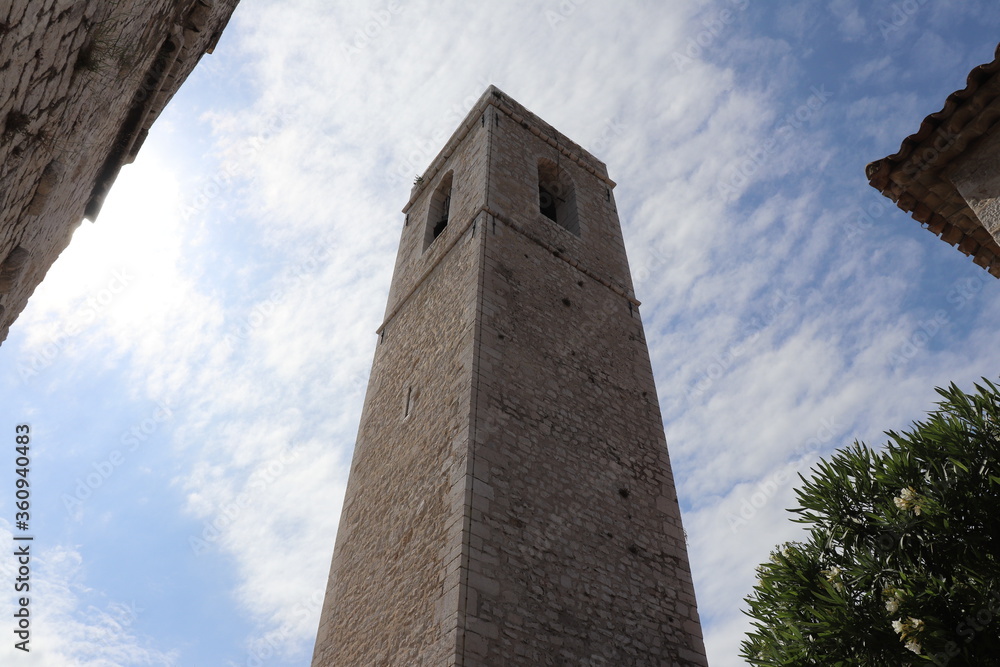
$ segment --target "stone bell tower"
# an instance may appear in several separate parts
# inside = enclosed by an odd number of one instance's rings
[[[313,667],[382,666],[707,665],[679,511],[650,364],[609,177],[604,164],[496,88],[490,86],[412,190],[360,426],[313,659]]]

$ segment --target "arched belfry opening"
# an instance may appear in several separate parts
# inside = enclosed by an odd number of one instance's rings
[[[541,157],[538,162],[539,211],[544,216],[579,237],[580,232],[575,190],[573,182],[569,175],[554,162]]]
[[[424,244],[425,251],[435,239],[443,233],[449,222],[453,177],[453,171],[448,171],[442,178],[440,182],[433,192],[429,202]]]

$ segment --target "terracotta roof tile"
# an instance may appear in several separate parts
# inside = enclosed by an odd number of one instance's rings
[[[1000,44],[992,61],[976,67],[969,73],[965,87],[949,95],[942,109],[927,116],[922,122],[918,131],[904,138],[898,152],[867,165],[866,174],[870,184],[942,239],[974,258],[975,264],[986,267],[994,276],[1000,277],[1000,246],[987,231],[952,183],[942,173],[950,163],[1000,121],[1000,62]]]
[[[949,95],[942,109],[927,116],[922,122],[919,130],[903,139],[900,150],[885,158],[870,163],[866,169],[869,180],[873,180],[875,172],[902,162],[909,158],[913,150],[950,120],[954,120],[960,127],[968,124],[969,117],[973,112],[982,110],[985,105],[980,101],[968,104],[969,99],[987,83],[994,79],[994,75],[1000,70],[1000,44],[998,44],[994,58],[991,62],[977,66],[968,74],[966,87]],[[990,108],[987,127],[972,127],[981,135],[1000,115],[1000,107],[994,106]],[[993,97],[997,94],[994,90]]]

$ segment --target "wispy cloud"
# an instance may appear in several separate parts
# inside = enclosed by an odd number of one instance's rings
[[[134,599],[111,600],[94,595],[82,582],[85,563],[79,552],[65,547],[44,547],[31,559],[30,590],[30,634],[27,645],[28,653],[15,648],[12,640],[0,642],[0,659],[7,664],[17,664],[28,659],[33,667],[98,667],[152,665],[169,667],[177,664],[175,653],[155,648],[155,641],[138,630],[144,610]],[[13,558],[0,559],[0,575],[3,581],[13,582],[17,574]],[[15,616],[14,598],[6,596],[0,608],[8,621]],[[10,529],[4,522],[0,522],[0,541],[13,545]],[[35,542],[32,547],[37,548],[43,543]]]

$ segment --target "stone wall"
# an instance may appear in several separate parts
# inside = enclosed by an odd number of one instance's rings
[[[94,220],[120,168],[134,159],[151,125],[202,56],[213,49],[239,0],[13,0],[0,9],[0,342],[6,338],[9,328],[85,216]]]
[[[1000,244],[1000,127],[995,126],[992,132],[984,135],[974,147],[955,159],[947,175],[982,224],[995,240]]]

